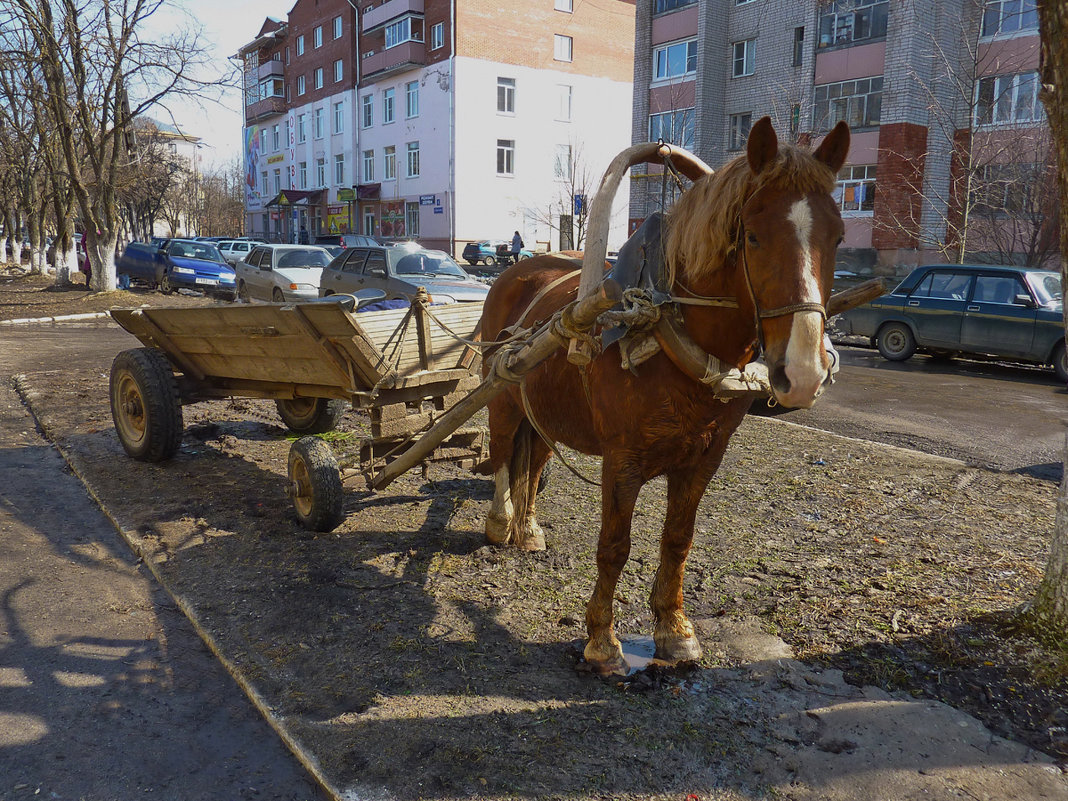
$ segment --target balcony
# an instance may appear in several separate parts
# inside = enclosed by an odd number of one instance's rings
[[[281,97],[268,97],[245,107],[245,117],[246,123],[252,123],[271,116],[284,113],[286,109],[285,99]]]
[[[367,10],[362,16],[361,31],[365,34],[374,29],[383,25],[393,19],[412,12],[422,14],[424,10],[424,0],[390,0],[374,8]]]
[[[426,65],[425,43],[416,41],[409,41],[366,57],[361,61],[361,69],[362,77],[379,79],[389,74],[418,66]]]
[[[272,59],[258,66],[257,75],[257,81],[262,81],[271,78],[284,78],[284,63],[279,59]]]

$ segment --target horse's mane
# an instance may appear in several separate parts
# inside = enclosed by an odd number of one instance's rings
[[[709,176],[700,178],[678,200],[667,216],[666,257],[672,279],[679,270],[690,279],[702,278],[716,271],[723,265],[736,245],[742,207],[757,189],[776,184],[786,190],[804,193],[823,192],[830,193],[834,188],[836,177],[833,171],[807,151],[780,142],[777,157],[764,168],[758,176],[753,175],[744,154]]]

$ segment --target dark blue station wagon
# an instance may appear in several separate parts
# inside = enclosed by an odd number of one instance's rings
[[[894,361],[908,360],[918,349],[936,355],[965,354],[1052,365],[1059,380],[1068,382],[1061,278],[1057,272],[1010,266],[941,264],[918,267],[911,272],[893,292],[838,316],[838,326],[844,333],[869,337],[884,358]]]

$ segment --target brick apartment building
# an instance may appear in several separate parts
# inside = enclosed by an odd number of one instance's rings
[[[368,233],[384,239],[411,239],[457,253],[467,241],[508,238],[518,229],[528,247],[555,249],[573,244],[575,195],[592,191],[611,158],[630,144],[634,27],[634,0],[606,0],[597,4],[560,0],[384,0],[297,0],[286,20],[266,19],[255,38],[238,51],[244,70],[246,197],[247,230],[281,240],[334,232]],[[626,236],[628,199],[621,191],[613,221],[613,242],[620,245]]]
[[[1038,94],[1039,41],[1034,0],[638,0],[636,27],[633,142],[662,138],[684,145],[715,168],[743,152],[749,128],[761,116],[770,115],[782,139],[815,142],[842,118],[851,125],[853,136],[847,164],[840,174],[837,193],[848,232],[839,259],[863,272],[898,273],[917,263],[965,260],[1038,264],[1058,255],[1048,127]],[[656,169],[640,169],[632,174],[631,227],[661,205],[662,186]]]

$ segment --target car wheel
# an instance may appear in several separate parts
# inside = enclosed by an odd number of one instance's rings
[[[482,265],[491,267],[496,265],[496,261],[495,257],[491,256],[487,256],[482,259]]]
[[[172,294],[175,290],[168,273],[163,273],[159,282],[159,291],[167,295]]]
[[[247,286],[243,281],[238,283],[237,292],[237,298],[242,301],[246,302],[250,302],[250,297]]]
[[[880,353],[885,359],[892,361],[905,361],[914,355],[916,348],[915,339],[910,329],[902,323],[893,322],[884,324],[879,330],[877,336],[877,346]]]
[[[139,461],[158,462],[167,460],[176,453],[181,441],[183,428],[182,406],[176,380],[170,364],[161,351],[151,348],[140,348],[121,352],[116,357],[111,368],[109,393],[113,421],[121,444],[128,455]]]
[[[288,460],[289,493],[297,516],[304,527],[312,531],[328,532],[337,527],[343,519],[342,488],[339,468],[336,458],[328,445],[315,437],[301,437],[291,447]]]
[[[478,264],[478,260],[476,259],[472,260],[474,259],[466,258],[468,259],[464,259],[469,263],[469,265],[473,266]]]
[[[1068,352],[1066,349],[1065,342],[1061,341],[1054,349],[1052,362],[1056,376],[1063,383],[1068,383]]]
[[[302,434],[317,434],[334,430],[343,415],[349,406],[348,402],[338,399],[313,398],[276,399],[276,408],[281,419],[290,430]]]
[[[272,293],[272,301],[276,303],[284,303],[285,299],[281,289],[275,287]]]

